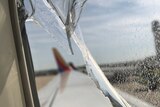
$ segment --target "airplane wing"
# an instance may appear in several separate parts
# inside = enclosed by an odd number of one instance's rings
[[[91,78],[86,75],[76,71],[76,70],[73,69],[67,64],[58,51],[59,50],[53,49],[53,51],[59,70],[59,74],[52,79],[46,86],[39,90],[38,95],[39,95],[40,103],[42,107],[87,107],[114,107],[114,100],[111,104],[111,98],[107,97],[106,98],[100,90],[99,90],[95,84],[91,79]],[[121,95],[134,107],[153,107],[153,106],[130,95],[117,89],[117,92]]]
[[[39,90],[38,95],[39,95],[40,105],[43,107],[113,107],[108,97],[105,97],[99,90],[91,79],[86,75],[76,71],[71,71],[71,73],[69,77],[64,91],[62,93],[59,89],[57,93],[57,89],[56,91],[59,81],[60,83],[60,75],[58,75],[51,80],[46,86]],[[143,101],[135,97],[117,89],[116,89],[118,93],[126,99],[131,106],[136,107],[154,107],[154,106]],[[58,94],[55,94],[56,93]]]
[[[79,72],[77,72],[70,67],[65,61],[60,54],[57,49],[52,49],[56,60],[59,72],[59,74],[55,77],[43,88],[38,92],[40,101],[42,107],[84,107],[95,107],[99,106],[102,107],[106,107],[107,104],[109,106],[107,107],[112,107],[112,105],[107,97],[106,99],[103,94],[99,91],[93,81],[86,75]]]
[[[69,77],[64,91],[63,92],[59,91],[58,92],[56,96],[57,97],[54,97],[58,84],[56,84],[60,82],[60,74],[51,81],[43,88],[38,92],[40,101],[42,107],[79,107],[112,107],[112,105],[107,97],[106,99],[103,94],[97,89],[95,84],[93,82],[87,75],[74,71],[72,71]]]

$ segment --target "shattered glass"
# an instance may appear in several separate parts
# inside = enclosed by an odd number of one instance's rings
[[[90,53],[90,52],[86,46],[83,39],[81,34],[82,33],[74,33],[74,35],[72,35],[72,37],[75,42],[81,51],[84,58],[84,59],[86,66],[87,71],[89,76],[90,76],[97,86],[97,88],[98,88],[102,91],[105,96],[109,98],[112,103],[115,107],[121,107],[119,106],[126,107],[130,107],[130,105],[120,96],[119,95],[115,90],[108,80],[105,76],[104,74],[94,59]],[[79,30],[76,32],[80,32],[80,29],[76,29]],[[81,35],[81,36],[79,36],[77,35]],[[79,38],[80,37],[82,38]]]
[[[60,0],[62,1],[51,0],[45,1],[47,0],[37,0],[36,3],[35,12],[31,19],[36,22],[40,25],[53,37],[58,40],[58,41],[61,45],[69,50],[70,49],[73,55],[73,50],[72,50],[70,38],[72,37],[75,42],[79,48],[83,55],[86,66],[88,73],[92,79],[93,79],[97,86],[103,93],[103,94],[109,98],[114,106],[117,107],[121,106],[126,107],[130,107],[130,105],[120,96],[118,94],[106,78],[104,74],[96,62],[93,58],[85,44],[83,38],[82,34],[79,27],[77,25],[80,15],[82,11],[82,8],[86,0]]]
[[[126,58],[128,60],[109,64],[105,64],[103,68],[107,69],[103,73],[102,71],[92,56],[90,52],[85,44],[78,22],[82,11],[83,6],[86,0],[37,0],[35,6],[35,13],[31,11],[34,10],[31,5],[27,5],[30,9],[28,11],[31,16],[29,20],[32,20],[41,26],[63,47],[73,54],[72,46],[70,38],[72,38],[82,53],[87,70],[88,75],[93,79],[98,88],[102,91],[104,95],[108,97],[115,106],[129,106],[125,100],[117,93],[110,83],[111,81],[115,87],[123,90],[127,87],[129,87],[128,90],[133,94],[141,97],[142,99],[142,94],[146,95],[151,94],[150,91],[153,92],[158,93],[160,85],[160,71],[159,73],[160,65],[160,24],[158,20],[154,20],[160,18],[154,13],[154,9],[150,13],[152,14],[146,15],[141,15],[144,11],[140,12],[140,10],[143,10],[146,5],[138,1],[132,4],[133,6],[129,12],[127,6],[121,5],[125,3],[123,0],[123,3],[114,1],[113,6],[116,5],[113,9],[109,5],[106,10],[104,9],[103,5],[101,4],[103,8],[100,12],[105,13],[107,9],[108,14],[103,16],[107,23],[104,23],[107,31],[112,38],[110,36],[109,41],[118,37],[123,38],[117,41],[118,45],[114,50],[114,46],[108,48],[113,48],[111,51],[115,50],[119,50],[119,54],[124,51],[124,54],[122,58]],[[153,39],[149,36],[153,36],[156,50],[156,52],[145,56],[140,54],[136,54],[130,62],[128,62],[129,55],[130,53],[133,55],[132,51],[142,51],[146,50],[146,54],[148,50],[153,51],[154,50],[149,50],[152,42],[147,42]],[[143,98],[148,100],[147,102],[151,103],[158,106],[159,101],[150,101],[150,95],[148,98],[147,97]],[[111,78],[106,78],[104,74],[105,72],[106,76],[111,72],[112,74]],[[121,43],[126,41],[131,38],[134,39],[127,42],[129,44]],[[124,50],[122,50],[126,48],[130,51],[129,54]],[[143,6],[140,8],[134,7],[138,2],[138,6]],[[118,8],[119,5],[122,6],[123,11]],[[147,11],[152,10],[152,8],[147,8]],[[133,1],[129,2],[125,2],[129,5]],[[91,8],[92,12],[94,13],[94,8]],[[92,24],[99,27],[97,23]],[[141,44],[137,47],[142,49],[134,48],[138,46],[137,44]],[[128,12],[125,17],[124,12]],[[150,1],[147,5],[152,4]],[[121,13],[123,17],[120,18]],[[153,4],[156,4],[156,0],[155,1]],[[146,20],[143,20],[145,16]],[[100,27],[102,29],[98,31],[105,29]],[[105,45],[111,45],[106,43]],[[146,47],[141,45],[147,45]],[[116,49],[118,48],[124,48],[122,49]],[[32,17],[32,12],[34,14]],[[103,39],[103,37],[98,36]],[[114,11],[117,9],[118,11]],[[115,41],[115,45],[117,45]],[[118,51],[114,51],[115,53]],[[134,87],[134,89],[130,88]]]
[[[35,22],[44,28],[59,44],[61,46],[68,50],[68,53],[70,49],[72,54],[73,54],[73,52],[71,44],[71,36],[74,31],[76,27],[82,11],[83,6],[86,1],[87,0],[60,0],[62,1],[51,0],[45,1],[47,0],[37,0],[35,5],[35,13],[32,8],[32,5],[28,5],[32,3],[29,3],[29,1],[26,1],[25,4],[29,9],[28,10],[30,14],[34,13],[31,17],[29,17],[28,21],[33,21]],[[66,35],[67,33],[67,37]],[[32,10],[32,13],[31,11]]]

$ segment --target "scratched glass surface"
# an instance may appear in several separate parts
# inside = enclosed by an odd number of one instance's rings
[[[46,17],[39,19],[38,18],[43,15],[43,12],[38,12],[41,13],[36,16],[40,23],[44,23],[43,26],[49,26],[45,29],[50,29],[52,33],[54,29],[59,29],[54,32],[55,33],[61,36],[54,36],[62,42],[62,46],[67,48],[69,52],[73,47],[73,52],[75,55],[78,51],[75,49],[79,48],[80,52],[82,52],[76,60],[71,60],[73,56],[66,56],[68,60],[72,61],[77,64],[77,68],[82,69],[82,66],[86,65],[87,70],[84,71],[94,80],[100,90],[101,89],[104,94],[109,95],[121,104],[121,100],[117,96],[112,90],[112,86],[108,85],[111,83],[113,85],[117,92],[121,94],[127,101],[132,99],[127,98],[125,95],[123,96],[123,92],[125,92],[132,96],[138,98],[131,101],[135,101],[135,105],[131,106],[140,106],[142,104],[152,106],[160,106],[160,64],[160,23],[159,25],[160,17],[160,4],[159,0],[150,1],[142,0],[123,0],[119,1],[113,0],[88,0],[85,8],[80,19],[72,17],[75,20],[70,23],[68,28],[71,33],[70,35],[73,41],[69,46],[68,36],[66,36],[66,27],[64,23],[67,19],[67,13],[70,6],[65,4],[70,0],[63,0],[59,2],[55,0],[49,0],[50,7],[44,7],[50,10],[54,9],[54,12],[49,14],[55,14],[56,19],[47,18],[47,25],[45,21]],[[40,68],[41,67],[37,65],[41,65],[45,63],[45,62],[38,62],[34,65]],[[79,14],[81,10],[77,11],[72,11],[72,15],[74,13]],[[49,22],[50,20],[57,24],[51,25]],[[79,25],[75,26],[74,22],[77,22],[79,20]],[[81,62],[82,55],[84,59],[84,63]],[[101,70],[103,71],[107,79],[105,79]],[[39,5],[40,8],[44,9],[40,3]],[[42,50],[45,48],[42,47],[38,49]],[[58,3],[58,5],[52,6],[51,5],[55,4]],[[49,69],[53,67],[48,66]],[[32,60],[37,60],[36,58]],[[51,61],[46,62],[51,63]],[[66,52],[62,50],[64,53]],[[141,101],[140,105],[139,101]]]
[[[51,0],[45,1],[47,0],[39,0],[31,1],[27,0],[23,3],[25,3],[28,12],[30,16],[27,21],[33,21],[38,24],[52,36],[57,42],[60,46],[64,47],[64,49],[69,50],[73,53],[72,47],[71,44],[71,36],[74,31],[74,30],[76,27],[82,11],[83,6],[86,1],[87,0],[60,0],[62,1]],[[66,35],[67,33],[67,37]]]

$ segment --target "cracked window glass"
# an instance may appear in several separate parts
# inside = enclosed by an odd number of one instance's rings
[[[109,98],[111,102],[117,105],[121,104],[123,105],[126,100],[131,106],[139,107],[148,106],[160,106],[160,59],[159,61],[160,55],[160,1],[158,0],[151,1],[141,0],[103,0],[88,0],[84,6],[85,0],[77,0],[77,2],[73,2],[73,0],[60,0],[62,1],[50,0],[47,1],[43,0],[36,3],[37,11],[35,7],[35,14],[32,18],[39,24],[34,24],[31,22],[26,23],[32,54],[37,81],[46,81],[38,77],[38,75],[45,75],[56,74],[58,66],[56,65],[56,61],[53,60],[52,49],[54,47],[58,48],[66,60],[75,64],[76,67],[81,73],[88,74],[105,96]],[[81,7],[85,7],[81,15]],[[74,55],[67,55],[69,51]],[[43,30],[47,30],[48,34]],[[79,19],[79,14],[82,17]],[[123,98],[119,97],[120,94]]]

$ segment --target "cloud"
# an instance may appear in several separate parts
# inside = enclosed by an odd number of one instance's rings
[[[159,0],[88,0],[87,3],[86,8],[84,8],[81,19],[80,18],[80,23],[85,40],[87,44],[93,53],[100,62],[113,62],[138,58],[148,56],[154,54],[154,39],[151,30],[151,21],[156,19],[160,19],[160,14],[159,16],[160,9],[160,5]],[[47,63],[49,68],[53,62],[45,60],[49,59],[49,51],[51,47],[56,45],[58,43],[54,43],[55,40],[45,33],[43,33],[42,29],[32,29],[38,26],[36,25],[32,25],[28,27],[31,33],[30,40],[32,44],[33,55],[36,59],[36,63],[40,63],[36,65],[36,69],[43,68],[48,68],[45,66]],[[44,50],[41,54],[39,50]],[[68,46],[68,42],[66,45]],[[70,59],[69,57],[66,59]],[[98,49],[98,54],[97,52]]]
[[[150,25],[152,21],[156,19],[160,19],[159,14],[155,14],[155,13],[159,13],[160,8],[159,4],[160,6],[159,0],[154,0],[153,2],[155,3],[150,3],[153,1],[139,0],[89,0],[88,3],[89,7],[87,12],[86,10],[85,16],[81,19],[82,30],[86,32],[92,34],[92,32],[90,31],[101,30],[99,31],[105,30],[115,31],[114,27],[115,27],[121,30],[129,31],[133,30],[133,28],[138,29],[141,27],[142,30],[144,26],[150,28]],[[96,11],[92,12],[90,12],[94,10]],[[154,9],[154,8],[158,8],[159,9]],[[154,6],[152,5],[156,5],[156,7]],[[87,29],[84,28],[86,27]]]
[[[85,41],[87,41],[87,45],[92,49],[102,48],[112,53],[119,53],[120,48],[121,50],[127,54],[121,54],[123,55],[129,59],[129,58],[134,57],[135,59],[135,55],[140,55],[136,58],[143,57],[141,56],[146,57],[145,56],[154,54],[154,40],[153,35],[151,31],[151,22],[156,19],[160,19],[159,15],[156,15],[160,8],[158,3],[160,2],[157,0],[156,1],[156,7],[151,7],[155,4],[151,4],[145,0],[130,0],[132,1],[126,0],[94,0],[90,0],[88,4],[90,6],[85,10],[84,17],[82,17],[81,22],[82,30],[84,34]],[[117,54],[115,54],[119,57],[124,57]],[[110,58],[113,58],[112,54],[111,54]],[[142,52],[141,48],[145,49]],[[146,4],[142,4],[146,2]],[[156,10],[154,9],[157,8]]]

